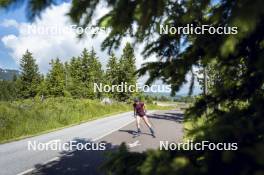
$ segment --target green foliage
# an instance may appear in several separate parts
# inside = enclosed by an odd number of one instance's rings
[[[180,97],[176,99],[175,99],[172,101],[178,102],[191,103],[195,102],[196,98],[197,97],[189,96],[183,96],[181,97]]]
[[[37,17],[40,17],[41,12],[52,5],[56,5],[58,4],[58,0],[31,0],[30,3],[28,3],[26,7],[27,13],[27,15],[28,19],[33,20]],[[30,1],[22,0],[1,0],[0,3],[0,7],[3,7],[9,9],[15,8],[25,4],[26,3]]]
[[[149,95],[141,94],[143,95],[139,95],[138,97],[140,101],[143,101],[149,104],[153,104],[154,97],[153,97]]]
[[[46,83],[47,89],[48,94],[52,96],[58,97],[59,96],[63,96],[64,94],[65,88],[65,84],[66,78],[65,69],[63,63],[62,64],[58,58],[56,60],[52,60],[50,64],[51,65],[51,69],[47,75]]]
[[[131,45],[128,42],[123,50],[123,53],[119,61],[113,53],[110,54],[110,57],[108,61],[106,73],[106,82],[110,85],[119,85],[122,83],[126,84],[128,86],[132,85],[136,85],[137,78],[136,73],[136,67],[135,62],[136,60],[134,54],[134,50]],[[129,92],[114,92],[110,94],[110,96],[120,101],[126,101],[131,100],[136,93],[128,91]]]
[[[221,75],[220,86],[216,83],[211,83],[210,92],[197,100],[193,107],[186,112],[186,119],[194,120],[206,115],[211,124],[199,128],[204,134],[194,139],[194,141],[209,140],[213,142],[238,142],[239,150],[231,152],[207,150],[203,151],[181,152],[174,151],[168,152],[146,152],[146,159],[140,159],[144,168],[129,169],[131,174],[212,174],[216,175],[229,174],[245,175],[263,174],[263,167],[264,123],[263,119],[264,113],[264,63],[263,59],[264,21],[263,0],[252,1],[248,0],[222,0],[213,3],[209,0],[172,1],[168,0],[136,1],[112,0],[106,2],[110,11],[100,19],[98,24],[112,29],[102,44],[103,49],[109,48],[110,50],[119,46],[123,37],[130,35],[137,43],[148,42],[143,52],[145,57],[155,54],[163,60],[156,62],[146,63],[139,71],[139,76],[148,72],[150,76],[148,84],[160,77],[167,84],[171,85],[173,92],[177,91],[186,81],[186,74],[191,71],[194,66],[208,67],[214,59],[217,64],[217,74]],[[214,27],[223,26],[233,26],[238,27],[238,35],[211,35],[207,33],[202,35],[164,34],[159,33],[160,25],[167,25],[177,27],[185,26],[190,23],[195,26],[210,25]],[[91,22],[94,12],[100,1],[96,0],[85,1],[73,0],[69,15],[74,23],[84,27]],[[134,162],[135,156],[127,151],[126,161],[120,161],[116,164],[116,169],[109,169],[115,174],[123,174],[117,169],[131,166],[126,162]],[[9,3],[1,3],[5,6]]]
[[[20,63],[21,74],[19,77],[19,95],[23,98],[27,98],[34,97],[37,93],[37,88],[40,82],[40,75],[38,67],[35,60],[30,52],[27,50],[25,54],[23,56]]]
[[[84,96],[85,91],[82,81],[82,62],[80,57],[76,58],[74,56],[66,67],[67,82],[66,80],[67,89],[72,95],[74,97],[79,98]]]
[[[107,68],[106,75],[93,48],[90,52],[86,49],[84,49],[79,57],[73,57],[69,62],[62,63],[59,58],[51,61],[51,68],[45,77],[39,74],[37,65],[31,53],[28,50],[21,60],[21,75],[16,80],[16,87],[18,90],[19,97],[26,98],[31,98],[37,95],[42,96],[52,96],[57,97],[62,96],[78,98],[100,99],[101,98],[108,95],[102,92],[94,92],[94,83],[100,84],[117,85],[121,84],[121,82],[127,82],[127,85],[135,84],[136,80],[135,70],[136,71],[134,54],[133,53],[133,49],[128,43],[119,62],[112,53]],[[132,93],[120,93],[114,92],[110,96],[118,100],[125,101],[129,99],[132,95]]]
[[[46,98],[45,100],[41,100],[41,98],[28,99],[24,100],[19,100],[10,102],[6,102],[0,101],[0,142],[37,134],[60,128],[74,124],[78,124],[86,121],[108,116],[113,114],[122,112],[131,111],[131,104],[124,103],[120,103],[116,102],[111,104],[106,105],[102,104],[99,100],[79,99],[68,98],[64,97],[59,97],[55,98]],[[147,106],[149,110],[153,110],[158,109],[163,110],[171,109],[168,107],[163,107],[150,104]]]
[[[107,172],[111,171],[112,172],[116,172],[117,174],[121,174],[132,175],[139,174],[139,170],[138,168],[144,160],[144,156],[142,156],[142,154],[136,152],[132,153],[129,154],[128,150],[125,144],[123,142],[120,146],[119,151],[115,154],[108,154],[110,155],[109,158],[110,161],[108,161],[104,164],[102,168]],[[123,163],[126,162],[126,164]]]
[[[136,68],[135,61],[136,61],[134,53],[134,50],[130,43],[126,43],[126,44],[123,50],[123,53],[120,60],[120,67],[121,71],[120,80],[127,82],[128,84],[135,85],[136,81],[136,74],[135,76]]]
[[[147,157],[143,163],[144,170],[138,172],[138,168],[131,170],[130,174],[234,174],[263,174],[263,155],[260,148],[264,144],[263,135],[264,96],[263,92],[264,80],[263,43],[264,36],[263,29],[264,25],[263,0],[254,1],[244,0],[233,1],[229,0],[222,0],[215,4],[208,0],[198,1],[194,0],[188,1],[117,1],[107,1],[111,11],[99,20],[99,24],[110,28],[111,32],[102,44],[103,49],[107,48],[111,49],[119,46],[123,37],[129,35],[134,38],[136,42],[148,41],[143,53],[148,56],[154,53],[164,59],[158,62],[147,63],[139,71],[140,76],[148,72],[150,76],[148,84],[161,77],[165,83],[170,84],[175,93],[186,81],[186,74],[192,70],[193,66],[200,66],[208,68],[209,80],[209,92],[202,96],[186,114],[186,119],[194,120],[206,115],[211,124],[198,128],[204,135],[195,137],[194,141],[209,140],[215,142],[237,142],[239,146],[239,151],[228,153],[222,151],[184,152],[157,152],[147,153]],[[171,34],[163,35],[159,34],[160,25],[166,25],[178,27],[185,26],[189,23],[198,26],[208,24],[215,27],[222,26],[238,26],[238,35],[211,35],[207,33],[200,35]],[[74,1],[69,14],[75,23],[85,25],[90,22],[95,8],[100,1]],[[122,161],[112,170],[115,175],[124,171],[118,171],[118,166],[122,168],[131,166]],[[84,13],[87,17],[86,20],[81,20]],[[131,160],[136,158],[131,153],[126,153],[131,155]],[[133,28],[134,24],[138,27]]]
[[[88,97],[93,98],[99,98],[103,95],[102,94],[101,92],[94,92],[94,83],[101,84],[99,83],[103,83],[104,72],[103,72],[101,63],[98,61],[98,57],[97,57],[95,52],[93,48],[90,53],[90,57],[88,59],[88,75],[87,77],[89,82],[87,82],[86,87],[88,87],[89,95]]]
[[[17,92],[16,83],[13,81],[0,80],[0,101],[4,101],[15,100],[17,97]]]
[[[108,61],[106,68],[105,81],[108,85],[118,85],[119,83],[119,61],[116,57],[114,53],[111,53],[109,58]],[[113,98],[118,99],[118,94],[116,93],[109,93],[111,94],[106,94],[109,96]]]
[[[124,49],[123,48],[123,53],[120,59],[119,65],[118,80],[119,84],[121,84],[121,82],[126,83],[127,83],[128,86],[133,85],[134,85],[135,87],[137,78],[136,73],[136,68],[135,61],[134,50],[131,45],[132,44],[126,43],[126,45]],[[127,92],[122,92],[118,93],[118,99],[122,101],[125,101],[132,98],[135,93],[136,92],[129,91]]]
[[[87,49],[83,49],[81,56],[77,58],[73,57],[70,62],[67,66],[66,70],[67,80],[66,82],[68,91],[71,93],[73,97],[80,98],[91,98],[89,99],[101,98],[102,94],[98,92],[98,93],[94,92],[94,83],[101,83],[104,79],[104,73],[102,69],[102,66],[98,59],[94,50],[92,49],[89,53]]]
[[[169,98],[165,96],[162,96],[158,99],[161,101],[169,101]]]
[[[62,97],[57,98],[48,98],[43,101],[36,98],[35,100],[30,99],[10,102],[0,102],[0,142],[20,137],[32,135],[43,132],[73,124],[77,124],[89,120],[93,120],[104,116],[127,111],[131,110],[131,106],[121,103],[114,103],[110,105],[105,105],[101,104],[99,100],[77,99],[68,98]]]
[[[43,74],[41,77],[40,83],[37,89],[38,94],[36,95],[41,96],[43,97],[48,95],[47,84],[46,80]]]

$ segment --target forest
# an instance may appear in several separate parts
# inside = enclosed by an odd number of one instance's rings
[[[101,44],[102,49],[110,51],[119,47],[122,40],[129,35],[136,44],[146,43],[142,55],[147,58],[153,54],[159,59],[155,62],[145,63],[138,72],[139,77],[148,73],[150,77],[146,84],[151,83],[158,78],[162,79],[164,83],[171,84],[173,96],[187,80],[186,75],[191,74],[190,94],[192,92],[194,81],[197,78],[193,70],[197,67],[201,68],[203,77],[203,88],[204,92],[199,98],[195,99],[195,103],[187,109],[184,115],[185,122],[190,122],[192,126],[185,130],[186,137],[192,138],[194,143],[206,140],[213,142],[234,142],[238,144],[238,151],[226,151],[222,150],[216,151],[207,150],[199,151],[169,151],[153,150],[141,153],[129,152],[127,145],[122,145],[118,151],[114,153],[104,167],[107,174],[134,174],[151,175],[155,174],[200,175],[259,175],[264,174],[264,122],[263,118],[264,114],[264,19],[264,0],[182,0],[178,1],[170,0],[105,0],[104,2],[110,10],[96,22],[98,26],[109,28],[110,32]],[[178,27],[185,26],[192,23],[193,26],[210,25],[214,27],[229,26],[238,28],[238,34],[222,35],[206,33],[202,35],[169,34],[159,35],[160,25]],[[98,7],[101,1],[95,0],[89,0],[85,1],[73,0],[67,14],[73,23],[79,26],[85,26],[92,23],[96,7]],[[42,11],[57,4],[57,0],[33,0],[27,5],[28,19],[33,21],[40,16]],[[63,83],[57,85],[58,89],[47,87],[47,92],[53,95],[64,94],[61,90]],[[20,4],[15,0],[7,0],[0,3],[3,8],[8,8],[15,4]],[[32,89],[25,91],[25,98],[35,93]],[[47,82],[52,81],[47,75]],[[85,39],[82,35],[77,37]]]
[[[28,50],[26,52],[20,60],[20,71],[19,75],[15,74],[14,75],[11,81],[6,80],[0,81],[1,90],[0,100],[13,100],[33,98],[38,97],[42,99],[50,97],[69,97],[76,98],[99,99],[106,97],[112,98],[118,101],[123,101],[132,100],[133,98],[132,92],[118,93],[106,93],[94,91],[94,83],[100,84],[101,83],[111,85],[118,85],[122,82],[125,82],[129,85],[135,85],[137,80],[135,60],[134,51],[131,45],[127,43],[119,60],[114,53],[110,54],[106,68],[106,70],[103,70],[102,66],[94,50],[89,51],[85,48],[80,55],[72,58],[68,62],[62,63],[59,58],[53,59],[50,63],[50,69],[46,75],[41,74],[32,53]],[[139,94],[134,94],[134,96]]]
[[[79,56],[71,58],[69,62],[62,63],[59,58],[53,59],[50,63],[50,68],[46,75],[41,74],[32,53],[28,49],[21,59],[20,64],[20,70],[19,74],[14,74],[12,80],[0,80],[0,142],[4,142],[35,135],[75,124],[79,124],[86,121],[93,120],[122,112],[130,111],[133,98],[139,97],[148,103],[148,109],[169,109],[169,107],[160,107],[151,102],[156,98],[148,96],[141,92],[118,92],[114,91],[108,92],[100,92],[94,90],[94,83],[101,83],[109,85],[117,85],[124,81],[129,85],[135,85],[137,80],[134,51],[132,45],[127,43],[119,60],[114,53],[110,54],[105,71],[102,66],[94,50],[88,51],[85,47]],[[110,104],[103,103],[104,98],[110,98]]]

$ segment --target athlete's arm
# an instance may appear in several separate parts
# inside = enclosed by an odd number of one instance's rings
[[[134,105],[133,104],[134,116],[135,118],[136,116],[136,110]]]
[[[146,105],[144,102],[143,107],[145,114],[147,112]]]

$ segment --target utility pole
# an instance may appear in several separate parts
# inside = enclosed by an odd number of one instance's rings
[[[204,96],[206,96],[208,93],[208,82],[207,71],[206,66],[204,66],[203,73],[204,83],[203,81],[204,85],[204,90],[203,88],[204,92]],[[205,112],[206,118],[208,116],[209,112],[208,106],[206,104],[206,114]]]
[[[204,82],[203,80],[204,86],[204,90],[203,88],[204,92],[204,95],[207,95],[208,93],[208,85],[207,72],[206,68],[205,66],[203,70],[203,74]]]

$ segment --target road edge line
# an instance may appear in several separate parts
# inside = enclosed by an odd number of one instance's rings
[[[92,142],[97,141],[106,136],[126,126],[135,121],[135,119],[132,119],[134,120],[128,122],[120,127],[114,129],[110,131],[105,134],[103,134],[103,135],[91,140]],[[33,171],[37,169],[35,168],[31,168],[29,169],[17,174],[18,175],[23,175],[25,174]],[[45,162],[41,164],[42,166],[46,164],[59,159],[59,157],[56,157],[52,158]],[[149,114],[157,112],[157,110],[152,110],[154,111],[149,112]]]

